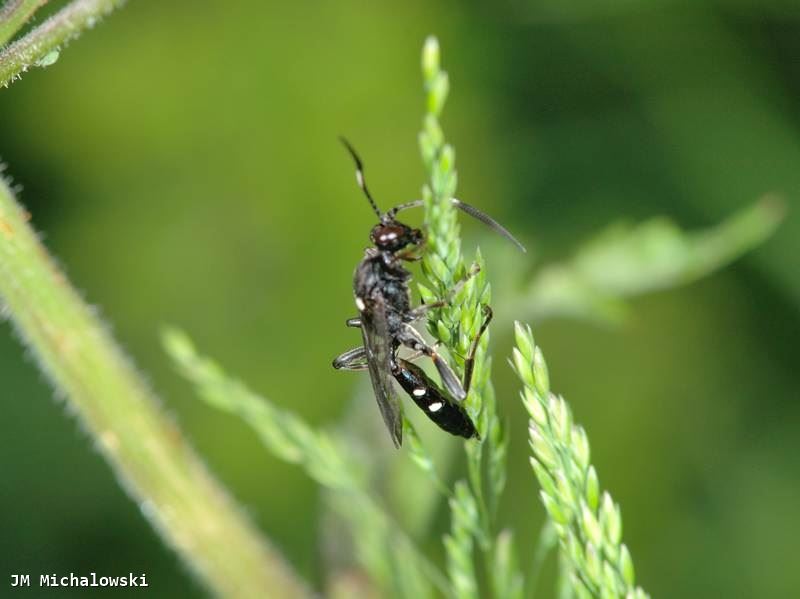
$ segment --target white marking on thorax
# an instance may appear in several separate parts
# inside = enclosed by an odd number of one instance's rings
[[[436,412],[440,410],[443,406],[443,402],[437,402],[430,404],[428,408],[430,412]]]

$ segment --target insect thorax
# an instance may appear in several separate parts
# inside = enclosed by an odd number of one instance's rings
[[[360,298],[365,305],[369,305],[370,301],[381,300],[385,306],[388,318],[392,313],[401,315],[407,313],[410,309],[410,293],[408,284],[411,274],[403,267],[401,263],[390,255],[368,253],[358,266],[354,276],[354,290],[356,298]]]

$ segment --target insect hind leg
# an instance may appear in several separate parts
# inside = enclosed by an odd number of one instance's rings
[[[470,345],[468,354],[464,361],[464,376],[463,387],[466,395],[469,393],[473,373],[474,369],[475,357],[480,339],[487,329],[493,317],[493,311],[489,305],[483,305],[482,310],[484,318],[480,328],[477,334]]]
[[[438,372],[444,387],[450,395],[458,401],[463,401],[466,397],[466,393],[460,381],[449,365],[435,349],[427,344],[420,334],[412,327],[406,323],[401,330],[398,336],[398,340],[401,344],[430,358],[433,362]]]
[[[474,368],[475,358],[480,340],[487,329],[493,317],[493,311],[489,305],[483,305],[482,310],[484,318],[477,334],[473,339],[466,357],[464,357],[464,372],[463,381],[461,385],[465,397],[469,392],[471,385]],[[421,318],[427,310],[438,307],[435,303],[422,305],[413,312],[419,311],[425,309],[417,318]],[[435,358],[433,363],[437,364]]]

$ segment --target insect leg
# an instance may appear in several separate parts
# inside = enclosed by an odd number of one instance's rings
[[[478,333],[472,341],[466,358],[464,362],[464,375],[463,388],[465,395],[469,392],[474,367],[475,355],[480,340],[487,328],[493,317],[493,312],[490,306],[483,304],[482,309],[484,318]],[[447,305],[452,301],[452,297],[457,294],[460,289],[466,282],[480,271],[480,267],[476,264],[448,293],[449,298],[447,299],[421,305],[409,312],[409,323],[421,318],[432,309],[443,307]]]
[[[458,401],[463,401],[466,397],[466,393],[456,375],[447,363],[435,349],[429,346],[418,332],[412,327],[406,324],[401,330],[398,336],[398,341],[405,346],[413,350],[418,351],[431,358],[440,376],[445,389]]]
[[[346,327],[360,328],[361,326],[361,318],[359,317],[354,317],[346,320]]]
[[[341,369],[353,371],[364,370],[368,368],[366,349],[362,346],[346,351],[333,360],[332,366],[336,369]]]
[[[412,322],[419,319],[433,309],[440,308],[451,304],[453,299],[468,281],[479,273],[481,269],[479,264],[474,263],[470,269],[448,292],[445,298],[428,304],[423,304],[413,309],[409,313],[409,318],[408,322]]]
[[[493,317],[493,312],[490,306],[484,304],[483,311],[484,319],[478,332],[472,342],[467,356],[464,362],[464,380],[463,385],[464,391],[468,394],[470,388],[472,376],[474,368],[475,356],[480,339],[486,330]]]
[[[419,351],[415,351],[410,355],[403,359],[406,361],[411,362],[412,362],[416,360],[425,355],[423,352]]]
[[[424,237],[421,242],[413,247],[401,251],[395,254],[395,257],[402,260],[412,262],[418,261],[422,259],[424,254],[424,248],[427,242]]]
[[[428,304],[423,304],[411,310],[410,311],[407,318],[407,322],[413,322],[418,320],[427,314],[430,310],[443,307],[449,304],[449,301],[443,300],[439,300]]]

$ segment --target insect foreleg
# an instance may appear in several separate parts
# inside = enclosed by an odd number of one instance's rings
[[[424,249],[426,244],[426,240],[424,237],[419,244],[396,253],[394,257],[406,261],[413,262],[421,260],[424,256]]]

